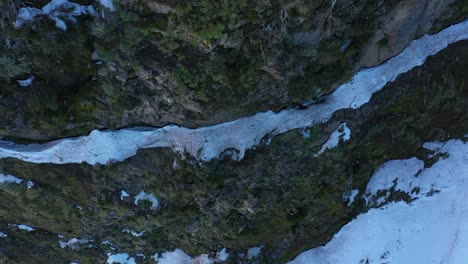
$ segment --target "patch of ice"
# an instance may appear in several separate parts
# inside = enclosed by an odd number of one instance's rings
[[[65,0],[53,0],[50,2],[41,9],[30,7],[24,7],[20,8],[18,15],[14,23],[15,27],[19,28],[26,23],[29,23],[41,17],[47,17],[55,22],[57,28],[58,28],[66,32],[67,28],[65,21],[68,21],[74,23],[76,22],[76,17],[84,14],[88,14],[96,16],[96,12],[92,6],[86,6],[80,5],[76,3]]]
[[[4,238],[9,236],[5,233],[3,232],[2,232],[0,232],[0,238]]]
[[[125,253],[111,254],[113,253],[107,253],[108,258],[107,261],[108,264],[114,264],[112,263],[123,264],[136,264],[135,260],[134,258],[129,256],[129,254]]]
[[[23,80],[17,80],[18,84],[22,87],[26,87],[30,86],[35,78],[36,77],[32,76],[28,78]]]
[[[247,254],[247,259],[251,259],[255,258],[259,256],[261,251],[264,246],[265,245],[261,245],[261,246],[249,248]]]
[[[421,163],[416,159],[388,162],[372,178],[377,177],[369,188],[373,190],[388,188],[389,184],[387,180],[399,176],[387,168],[398,164],[404,167],[397,170],[410,178],[412,183],[411,188],[418,187],[425,191],[434,188],[441,190],[431,196],[419,195],[417,199],[410,204],[402,201],[392,203],[380,208],[371,209],[367,212],[360,215],[342,228],[333,238],[330,242],[323,246],[311,249],[297,256],[290,264],[312,264],[319,263],[323,264],[388,263],[465,263],[468,258],[468,205],[468,162],[464,157],[468,149],[468,144],[458,140],[451,140],[444,144],[440,143],[427,144],[424,146],[433,148],[436,144],[440,151],[449,154],[448,158],[437,161],[432,167],[423,170],[415,179],[414,172],[420,169]],[[408,190],[409,181],[403,181],[401,188]],[[390,176],[382,176],[382,171],[386,171]]]
[[[324,98],[324,103],[308,105],[305,110],[294,108],[281,111],[277,113],[270,111],[259,113],[253,116],[240,118],[236,120],[216,125],[192,129],[171,125],[160,128],[142,128],[123,129],[116,131],[93,131],[87,136],[57,140],[43,144],[35,144],[23,145],[5,141],[0,141],[0,158],[11,157],[34,163],[54,163],[58,164],[73,163],[105,164],[114,161],[121,161],[134,155],[142,148],[160,148],[167,147],[171,148],[176,152],[189,154],[201,161],[209,161],[217,157],[227,149],[237,149],[239,154],[234,156],[238,159],[243,159],[246,150],[258,145],[266,135],[274,136],[293,129],[311,126],[315,124],[327,121],[335,111],[347,108],[357,108],[368,102],[372,95],[398,76],[423,63],[428,56],[435,54],[452,43],[468,38],[468,20],[449,27],[434,35],[426,35],[411,42],[409,46],[399,54],[378,66],[361,70],[353,77],[351,81],[340,86],[331,94]]]
[[[113,1],[111,0],[99,0],[99,3],[103,6],[111,11],[115,11],[115,9],[113,5]]]
[[[121,192],[120,199],[123,200],[124,200],[125,197],[129,197],[131,195],[129,194],[124,190],[121,190]]]
[[[125,228],[121,230],[123,231],[122,232],[131,234],[133,236],[137,237],[141,237],[146,231],[147,230],[140,231],[142,232],[138,232]]]
[[[343,140],[344,142],[349,140],[351,135],[351,130],[347,127],[346,123],[341,123],[338,127],[330,136],[330,138],[324,143],[319,151],[315,154],[314,153],[314,157],[317,157],[322,154],[325,150],[330,149],[335,147],[339,144],[340,140]]]
[[[157,209],[159,205],[159,201],[152,193],[150,194],[144,193],[146,192],[141,191],[135,198],[134,204],[137,205],[140,200],[146,200],[151,202],[152,204],[150,208],[153,209]]]

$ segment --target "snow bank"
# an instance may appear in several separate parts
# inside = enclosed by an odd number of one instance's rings
[[[83,6],[76,3],[65,0],[53,0],[50,2],[41,9],[30,7],[24,7],[20,8],[19,13],[14,23],[15,28],[19,28],[26,23],[30,23],[37,19],[41,17],[47,17],[55,22],[57,28],[58,28],[66,32],[67,28],[66,21],[74,23],[76,22],[76,17],[85,14],[89,14],[95,16],[96,12],[92,6]]]
[[[312,264],[319,263],[323,264],[388,263],[441,263],[452,264],[465,263],[468,258],[468,205],[468,143],[464,143],[460,140],[452,140],[446,143],[431,143],[424,146],[433,150],[449,153],[448,158],[439,160],[431,168],[422,168],[422,162],[414,158],[406,160],[391,161],[384,164],[373,176],[367,187],[367,191],[371,193],[389,188],[395,185],[396,189],[411,193],[414,187],[420,188],[421,192],[411,194],[416,200],[409,204],[402,202],[391,203],[383,207],[370,210],[360,215],[341,229],[326,246],[315,248],[302,253],[289,264]],[[435,188],[440,192],[430,192]]]
[[[217,125],[192,129],[170,125],[159,129],[145,128],[122,129],[117,131],[93,131],[87,136],[58,140],[43,144],[20,145],[5,141],[0,141],[0,158],[11,157],[34,163],[75,163],[104,164],[114,161],[121,161],[136,154],[140,148],[171,148],[176,152],[187,153],[201,161],[209,161],[217,157],[226,150],[231,149],[239,150],[234,158],[243,159],[246,150],[254,147],[260,143],[265,136],[273,136],[294,129],[301,128],[327,121],[336,110],[347,108],[357,108],[368,102],[372,95],[398,76],[423,63],[427,57],[436,53],[445,48],[450,44],[463,39],[468,39],[468,21],[464,21],[448,28],[434,35],[425,35],[419,39],[415,40],[402,52],[379,66],[359,71],[350,82],[342,85],[334,92],[325,98],[323,104],[310,104],[306,110],[294,109],[289,109],[276,113],[269,111]]]

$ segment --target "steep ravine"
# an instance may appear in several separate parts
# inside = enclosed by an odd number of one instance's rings
[[[392,261],[415,263],[433,261],[459,264],[466,254],[465,210],[468,127],[468,21],[466,0],[353,1],[175,1],[43,0],[34,2],[0,1],[0,135],[16,138],[0,140],[0,263],[53,263],[264,264],[278,264],[292,261],[296,264],[338,264]]]
[[[0,143],[0,157],[14,157],[28,162],[41,163],[74,163],[105,164],[113,160],[120,161],[136,154],[139,149],[161,147],[169,147],[183,155],[187,153],[198,160],[205,162],[218,157],[227,150],[233,151],[232,155],[234,159],[242,159],[247,149],[254,148],[267,136],[272,137],[278,134],[294,129],[307,127],[327,121],[335,111],[347,108],[358,108],[369,101],[373,93],[378,91],[401,74],[423,63],[427,57],[436,53],[451,43],[462,40],[468,39],[468,20],[448,28],[434,35],[426,35],[414,41],[402,52],[381,65],[359,71],[349,82],[342,85],[329,95],[321,98],[321,102],[302,106],[307,109],[288,109],[275,113],[270,111],[239,119],[226,123],[194,129],[175,126],[169,126],[158,129],[154,129],[142,127],[134,129],[125,129],[117,131],[93,131],[89,136],[55,141],[49,143],[22,145],[5,141]]]
[[[179,247],[193,256],[205,253],[218,252],[225,246],[230,254],[231,262],[283,263],[305,250],[325,243],[347,222],[367,207],[359,197],[348,208],[342,194],[357,189],[363,191],[372,173],[387,160],[427,156],[422,147],[424,142],[453,138],[463,138],[467,130],[467,61],[462,59],[468,55],[466,40],[451,45],[426,61],[423,65],[403,74],[374,95],[368,103],[357,109],[339,110],[326,124],[306,129],[310,135],[307,139],[296,129],[273,138],[269,145],[261,145],[255,150],[249,150],[241,161],[215,159],[201,166],[191,160],[181,160],[180,155],[168,149],[147,149],[124,161],[106,166],[79,164],[32,164],[9,158],[0,160],[4,172],[35,183],[29,190],[25,183],[2,185],[0,213],[3,223],[1,231],[9,235],[1,240],[4,260],[16,263],[47,263],[54,262],[105,263],[108,258],[107,253],[127,253],[139,263],[154,263],[149,257],[157,252],[172,251]],[[316,158],[314,155],[333,130],[344,121],[352,131],[350,140]],[[143,190],[156,196],[161,204],[156,210],[151,209],[151,204],[141,202],[136,206],[133,199]],[[263,245],[259,258],[247,260],[240,257],[235,253],[247,253],[247,248]],[[92,241],[61,249],[59,241],[67,241],[75,237]],[[37,229],[31,233],[7,224],[26,224]],[[123,232],[123,229],[146,232],[139,238]],[[403,196],[394,195],[390,199],[407,199]],[[434,161],[426,158],[425,161],[429,167]],[[121,197],[123,189],[130,195]],[[147,258],[137,257],[141,253]]]

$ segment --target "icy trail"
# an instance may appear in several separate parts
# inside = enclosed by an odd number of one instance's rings
[[[340,86],[330,95],[326,97],[324,103],[309,106],[306,110],[292,109],[285,110],[277,113],[270,111],[259,113],[255,115],[212,126],[192,129],[171,125],[159,129],[151,128],[144,128],[124,129],[116,131],[93,131],[87,136],[58,140],[42,144],[21,145],[6,141],[0,141],[0,158],[12,157],[25,161],[35,163],[74,163],[105,164],[111,161],[121,161],[136,154],[139,148],[150,148],[169,147],[178,152],[187,153],[202,161],[208,161],[219,156],[224,150],[235,149],[239,151],[235,158],[242,159],[246,150],[259,144],[264,137],[268,135],[273,136],[293,129],[305,127],[327,121],[335,111],[346,108],[358,108],[369,101],[372,95],[400,75],[423,63],[427,57],[436,53],[445,48],[450,44],[460,40],[468,39],[468,21],[464,21],[450,27],[434,35],[425,35],[419,39],[413,41],[404,51],[379,66],[359,71],[351,81]]]
[[[380,208],[371,209],[367,212],[360,215],[341,229],[326,246],[314,248],[302,253],[288,264],[317,264],[394,263],[439,263],[452,264],[467,263],[468,257],[468,190],[468,144],[458,140],[452,140],[445,143],[437,143],[424,144],[425,148],[449,154],[448,158],[442,158],[429,168],[423,168],[423,162],[415,158],[387,162],[374,174],[368,185],[367,191],[374,193],[378,189],[387,189],[395,184],[394,179],[398,178],[396,189],[408,192],[415,201],[410,204],[402,201],[392,203]],[[419,192],[410,192],[417,187]],[[421,170],[420,175],[416,172]]]

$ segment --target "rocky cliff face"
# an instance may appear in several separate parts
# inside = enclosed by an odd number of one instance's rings
[[[278,110],[329,94],[338,84],[349,80],[359,68],[377,65],[400,52],[414,39],[428,32],[434,33],[467,17],[468,5],[464,0],[431,1],[224,1],[125,1],[112,3],[107,1],[39,1],[33,4],[25,1],[0,1],[2,16],[0,70],[0,135],[20,141],[46,140],[88,133],[91,129],[125,127],[139,125],[161,126],[171,123],[192,127],[222,122],[269,109]],[[465,137],[468,130],[467,41],[459,41],[387,85],[361,108],[338,110],[326,123],[284,133],[249,151],[241,162],[225,157],[202,163],[188,155],[182,156],[168,149],[147,149],[124,161],[105,165],[69,164],[35,164],[13,159],[0,159],[0,173],[17,177],[21,182],[2,180],[0,187],[0,260],[6,263],[105,263],[113,255],[124,251],[138,263],[154,263],[153,254],[180,248],[192,256],[209,253],[212,258],[225,247],[229,253],[228,263],[284,263],[306,249],[324,244],[349,220],[369,208],[361,196],[351,201],[350,194],[357,190],[362,194],[372,173],[387,160],[421,157],[428,167],[439,157],[426,158],[423,142]],[[332,133],[344,122],[353,134],[346,143],[316,155]],[[27,7],[29,14],[39,13],[33,20],[18,20],[18,7]],[[386,201],[410,200],[408,194],[395,192]],[[68,16],[83,7],[89,8],[77,17]],[[246,253],[254,247],[262,247],[258,255]],[[34,229],[30,231],[19,228],[22,223]],[[69,4],[51,6],[53,2]]]
[[[41,1],[30,7],[20,1],[7,1],[3,4],[2,57],[0,64],[2,71],[2,135],[26,139],[44,140],[86,133],[95,128],[117,128],[143,124],[161,126],[171,123],[192,127],[222,122],[269,109],[278,110],[329,93],[336,85],[349,79],[357,69],[378,64],[401,51],[412,40],[431,30],[435,31],[464,18],[467,14],[464,1],[317,1],[313,3],[270,1],[192,2],[120,1],[109,8],[92,1],[74,1],[82,5],[64,6],[52,6],[46,1]],[[54,17],[45,13],[43,8],[64,17],[75,9],[89,7],[94,11],[63,19],[67,29],[58,28]],[[17,7],[26,7],[32,12],[42,12],[32,20],[16,19]],[[34,77],[31,85],[22,88],[18,81]]]

